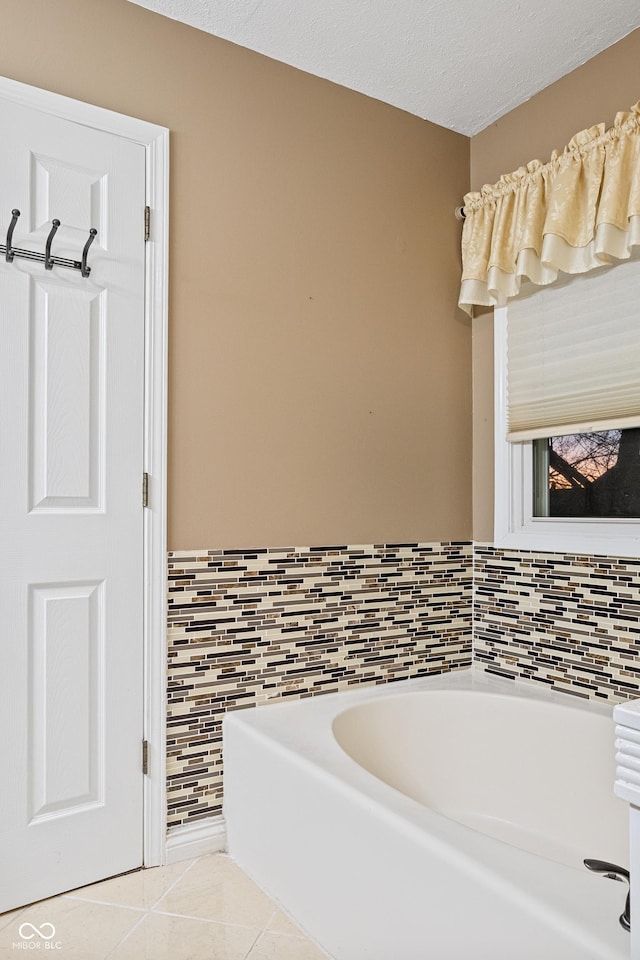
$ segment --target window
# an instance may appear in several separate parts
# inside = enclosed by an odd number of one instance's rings
[[[635,260],[540,290],[495,311],[496,376],[495,545],[534,549],[640,557],[640,262]]]
[[[640,428],[555,436],[533,441],[533,515],[537,517],[552,517],[615,518],[640,519]]]

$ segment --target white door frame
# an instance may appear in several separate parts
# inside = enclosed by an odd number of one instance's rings
[[[149,475],[149,507],[144,512],[144,735],[149,745],[148,775],[144,779],[144,866],[154,866],[165,862],[166,819],[166,612],[167,394],[168,282],[169,142],[169,129],[5,78],[0,77],[0,97],[47,114],[122,137],[144,146],[146,153],[147,191],[146,204],[151,208],[150,239],[146,244],[145,281],[145,358],[144,469]],[[3,222],[0,210],[0,231]]]

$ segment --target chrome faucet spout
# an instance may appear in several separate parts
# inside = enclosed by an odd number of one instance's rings
[[[602,875],[610,879],[622,881],[627,881],[630,885],[630,875],[628,870],[618,865],[603,861],[594,859],[584,859],[584,864],[589,870]],[[627,895],[625,908],[619,919],[620,924],[625,930],[630,931],[631,924],[630,913],[630,891]]]

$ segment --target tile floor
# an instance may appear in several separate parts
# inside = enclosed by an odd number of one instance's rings
[[[40,939],[27,925],[21,931],[31,939],[21,938],[19,931],[22,924],[31,924],[48,935],[52,926],[56,932],[46,941],[47,955],[62,960],[326,960],[327,955],[316,947],[268,897],[225,854],[215,854],[169,866],[140,871],[95,884],[0,916],[0,960],[35,954],[37,950],[27,945]]]

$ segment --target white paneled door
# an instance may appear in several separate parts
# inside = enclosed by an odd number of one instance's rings
[[[13,207],[21,211],[11,246],[43,251],[53,218],[62,221],[50,248],[52,255],[79,260],[91,226],[98,232],[89,254],[90,277],[82,278],[80,271],[16,258],[11,264],[0,254],[0,912],[140,866],[143,853],[143,517],[142,496],[144,409],[144,246],[145,148],[140,144],[0,98],[0,243],[4,243]]]

